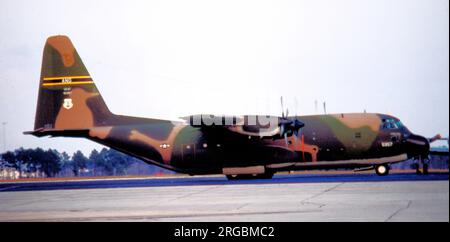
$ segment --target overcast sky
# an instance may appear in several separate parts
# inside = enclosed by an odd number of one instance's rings
[[[72,153],[78,149],[86,153],[101,146],[87,140],[67,138],[38,138],[21,134],[33,128],[43,46],[48,36],[62,34],[70,37],[109,107],[114,113],[128,115],[171,119],[195,113],[233,114],[281,114],[279,98],[282,94],[291,113],[306,114],[314,114],[316,99],[322,112],[321,103],[326,100],[328,113],[355,112],[374,112],[387,113],[400,118],[411,131],[430,137],[438,133],[448,136],[449,130],[449,0],[330,0],[290,1],[166,1],[120,1],[0,0],[0,122],[5,122],[6,135],[0,128],[1,139],[5,135],[7,149],[35,147],[54,148]],[[0,151],[6,150],[2,139]]]

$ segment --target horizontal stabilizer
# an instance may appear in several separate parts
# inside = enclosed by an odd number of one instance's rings
[[[28,135],[33,135],[37,137],[49,136],[56,137],[64,136],[65,137],[87,137],[89,133],[89,129],[64,129],[66,130],[49,129],[40,128],[38,129],[33,131],[29,131],[23,132],[23,134]]]

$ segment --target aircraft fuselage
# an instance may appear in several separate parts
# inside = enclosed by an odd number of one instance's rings
[[[402,161],[409,158],[407,138],[413,134],[396,118],[388,115],[367,113],[353,113],[349,114],[315,115],[297,117],[305,123],[299,136],[290,135],[287,139],[287,144],[282,137],[276,138],[258,136],[258,128],[250,135],[232,131],[227,128],[212,126],[195,126],[184,123],[163,121],[146,124],[145,122],[125,125],[98,127],[92,128],[87,134],[87,138],[142,159],[147,162],[180,172],[191,174],[200,174],[245,173],[249,172],[262,173],[268,170],[275,171],[341,167],[355,168]],[[241,127],[246,128],[245,122]]]

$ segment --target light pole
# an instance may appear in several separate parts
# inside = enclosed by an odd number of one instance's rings
[[[3,134],[3,142],[4,152],[7,152],[6,145],[6,127],[5,129],[7,122],[2,122]]]

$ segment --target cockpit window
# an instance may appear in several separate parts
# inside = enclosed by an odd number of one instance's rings
[[[399,119],[397,122],[396,120],[396,124],[397,128],[401,129],[402,127],[403,129],[403,125]]]
[[[383,119],[382,122],[382,128],[385,129],[398,129],[402,127],[402,123],[398,120],[396,120],[392,118],[387,118],[389,119]]]

